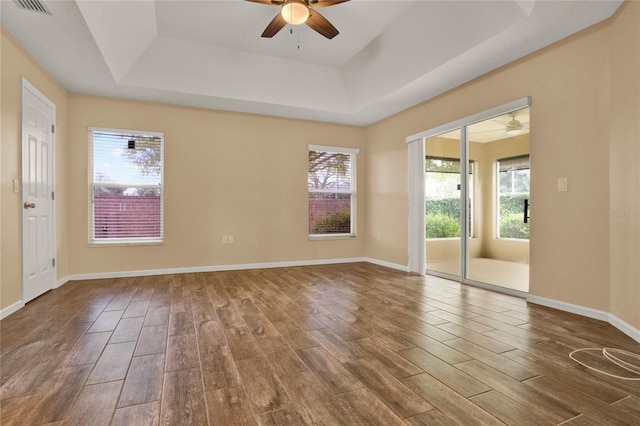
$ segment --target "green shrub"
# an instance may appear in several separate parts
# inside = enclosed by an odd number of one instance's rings
[[[426,211],[429,215],[434,214],[439,214],[447,216],[456,220],[459,220],[460,216],[460,197],[452,197],[450,198],[435,198],[427,199],[425,202]]]
[[[350,228],[351,224],[350,217],[350,212],[348,210],[333,213],[322,217],[315,222],[313,229],[313,234],[326,234],[347,233],[351,232]]]
[[[500,194],[500,213],[501,219],[511,214],[520,214],[521,218],[523,216],[524,200],[529,198],[529,193],[516,193]]]
[[[437,213],[433,214],[426,214],[426,238],[445,238],[460,237],[460,228],[459,223],[456,219],[444,214]]]
[[[500,218],[500,238],[529,239],[529,224],[523,222],[523,212],[517,213],[509,213]]]

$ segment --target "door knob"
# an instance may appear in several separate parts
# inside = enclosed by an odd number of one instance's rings
[[[36,207],[36,204],[34,203],[30,203],[26,202],[25,201],[24,206],[25,209],[34,208]]]

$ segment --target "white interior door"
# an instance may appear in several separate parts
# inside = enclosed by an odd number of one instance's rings
[[[22,228],[23,245],[22,250],[23,273],[22,296],[25,303],[53,288],[56,280],[54,232],[55,234],[54,205],[54,141],[55,105],[27,81],[23,78],[22,83]]]

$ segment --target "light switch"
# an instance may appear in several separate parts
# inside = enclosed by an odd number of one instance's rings
[[[558,192],[567,192],[568,190],[568,179],[566,178],[558,178],[557,183]]]
[[[18,193],[19,191],[19,180],[17,179],[13,179],[13,191],[14,193]]]

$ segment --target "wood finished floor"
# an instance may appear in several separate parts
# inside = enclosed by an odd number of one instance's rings
[[[640,425],[640,384],[610,378],[577,366],[567,356],[571,350],[584,347],[614,347],[640,353],[640,345],[605,323],[529,304],[524,300],[431,277],[414,276],[370,264],[352,264],[71,282],[35,300],[0,323],[1,424],[155,425],[212,424],[444,425],[505,424]]]

